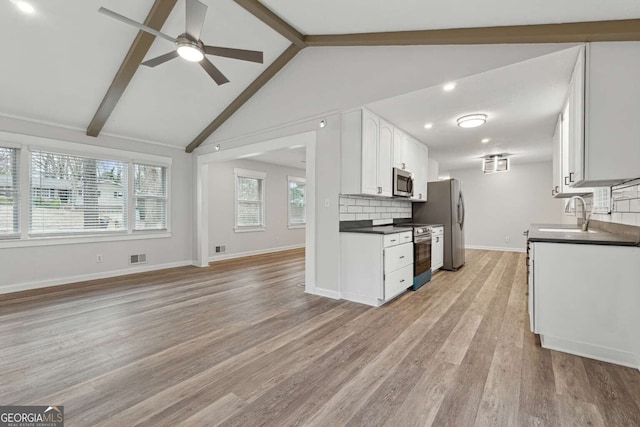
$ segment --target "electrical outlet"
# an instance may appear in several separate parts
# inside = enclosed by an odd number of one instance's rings
[[[505,243],[510,243],[510,237],[509,235],[505,235]]]
[[[103,261],[103,255],[101,254],[97,254],[96,257],[96,262],[98,263],[102,263]]]

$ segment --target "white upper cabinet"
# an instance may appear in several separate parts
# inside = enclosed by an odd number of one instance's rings
[[[573,136],[569,157],[569,182],[572,187],[609,186],[640,177],[640,121],[637,116],[640,111],[640,42],[599,42],[587,44],[585,53],[580,56],[572,82],[573,93],[571,97],[574,107],[572,118],[574,119]],[[581,60],[586,65],[581,67]]]
[[[361,194],[392,197],[392,161],[393,139],[393,127],[367,110],[363,109],[343,114],[342,121],[341,167],[342,171],[342,194]]]
[[[343,113],[342,120],[341,169],[342,173],[341,194],[353,194],[374,195],[384,197],[393,197],[393,167],[406,170],[414,174],[414,195],[411,200],[426,201],[427,181],[428,153],[427,147],[422,144],[391,124],[365,109]]]

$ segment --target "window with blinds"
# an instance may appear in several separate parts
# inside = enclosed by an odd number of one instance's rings
[[[264,192],[266,174],[262,172],[235,169],[236,185],[236,227],[239,228],[245,227],[250,228],[265,227],[264,207],[265,191]]]
[[[128,163],[121,161],[53,153],[34,150],[31,154],[31,172],[30,195],[31,208],[29,234],[67,234],[127,231],[127,217]]]
[[[12,238],[19,237],[20,230],[19,225],[20,212],[19,207],[18,158],[19,150],[15,148],[10,148],[0,147],[0,239],[5,238]]]
[[[135,210],[135,230],[162,230],[167,229],[167,167],[141,164],[136,163],[134,166],[134,188]]]
[[[288,177],[288,223],[290,227],[303,226],[306,224],[306,181],[304,178],[292,177]]]

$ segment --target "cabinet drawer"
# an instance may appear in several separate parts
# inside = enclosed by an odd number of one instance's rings
[[[384,249],[384,271],[386,275],[392,272],[408,265],[413,264],[413,243],[406,243],[399,245]]]
[[[412,231],[404,232],[401,233],[384,235],[384,244],[383,242],[385,248],[398,245],[409,242],[412,242]]]
[[[413,263],[395,271],[389,274],[385,275],[384,288],[384,300],[387,301],[402,293],[408,288],[413,285]]]

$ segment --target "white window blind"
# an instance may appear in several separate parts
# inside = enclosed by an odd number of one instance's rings
[[[236,181],[236,227],[264,227],[265,223],[264,218],[264,197],[265,193],[264,189],[266,174],[260,172],[235,169]]]
[[[288,177],[288,222],[289,226],[301,226],[306,224],[306,181],[304,178],[292,177]]]
[[[127,231],[127,197],[113,198],[113,192],[127,193],[128,164],[121,161],[77,156],[39,151],[32,151],[31,156],[31,209],[30,234],[67,234]]]
[[[135,230],[162,230],[167,228],[167,167],[141,164],[134,164],[134,187],[135,209]]]
[[[8,148],[0,147],[0,238],[11,238],[19,237],[19,218],[20,216],[19,205],[18,160],[19,150],[15,148]]]

